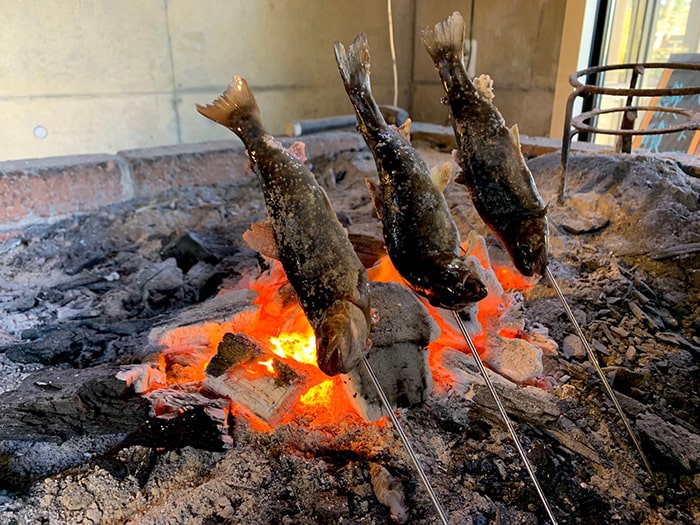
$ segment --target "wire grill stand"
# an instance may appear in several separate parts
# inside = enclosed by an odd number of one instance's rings
[[[693,130],[700,130],[700,113],[691,110],[658,106],[633,106],[634,97],[694,96],[700,94],[700,86],[673,88],[637,88],[638,80],[648,69],[663,69],[700,71],[700,64],[690,63],[670,63],[636,63],[593,67],[575,72],[569,78],[569,82],[574,88],[567,101],[562,142],[561,175],[559,194],[559,202],[563,203],[566,192],[566,175],[572,139],[577,134],[581,132],[598,133],[619,136],[618,151],[630,154],[633,135],[654,135]],[[626,97],[625,106],[609,109],[594,109],[573,117],[574,104],[577,97],[585,97],[591,95],[608,95]],[[678,123],[663,128],[645,129],[633,129],[639,110],[645,111],[673,113],[686,118]],[[614,88],[583,83],[578,78],[596,78],[599,73],[619,70],[632,70],[630,88]],[[595,119],[598,115],[618,112],[624,113],[620,129],[602,129],[585,122]]]

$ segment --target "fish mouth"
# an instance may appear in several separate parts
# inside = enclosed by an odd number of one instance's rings
[[[347,373],[356,367],[365,356],[369,346],[368,342],[369,328],[367,318],[363,310],[356,305],[346,300],[335,301],[324,314],[315,330],[317,343],[317,363],[322,372],[330,376]]]
[[[488,290],[479,273],[478,269],[468,264],[460,257],[451,256],[451,260],[445,264],[438,264],[439,271],[432,272],[414,289],[428,300],[431,305],[442,308],[453,310],[460,310],[485,298],[488,294]]]
[[[514,235],[515,241],[509,249],[514,264],[520,273],[526,276],[543,275],[547,263],[548,253],[548,226],[546,217],[532,217],[524,221],[519,225],[518,230]]]

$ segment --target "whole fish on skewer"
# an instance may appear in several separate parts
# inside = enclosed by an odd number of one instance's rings
[[[383,226],[383,234],[388,254],[395,267],[411,288],[428,299],[431,304],[448,309],[459,310],[486,297],[487,290],[480,276],[482,270],[474,257],[464,258],[460,255],[459,234],[442,192],[450,174],[443,169],[431,173],[424,160],[396,128],[387,124],[371,92],[369,50],[366,34],[359,34],[346,52],[342,43],[334,42],[335,56],[344,85],[358,118],[358,129],[375,157],[379,181],[378,186],[368,179],[367,183]]]
[[[368,346],[368,337],[371,323],[368,274],[356,254],[325,193],[304,163],[275,140],[263,127],[259,108],[245,79],[235,75],[227,91],[210,105],[196,107],[201,114],[233,131],[243,141],[261,185],[280,262],[316,335],[318,367],[326,374],[333,375],[350,371],[365,357]]]
[[[458,11],[449,18],[422,32],[422,40],[437,69],[446,92],[457,143],[457,161],[461,169],[456,181],[465,185],[480,217],[501,241],[519,271],[527,276],[544,274],[548,253],[548,224],[545,205],[538,192],[520,149],[517,126],[508,129],[502,116],[492,102],[493,94],[488,77],[481,77],[475,82],[470,79],[463,64],[464,20]]]
[[[459,12],[454,12],[449,18],[422,32],[422,40],[437,69],[445,90],[457,143],[457,159],[462,171],[457,181],[465,184],[477,211],[482,219],[499,238],[509,253],[517,269],[526,276],[537,275],[546,276],[554,289],[583,346],[606,392],[613,403],[648,472],[654,478],[653,470],[616,396],[547,264],[548,252],[548,225],[545,207],[520,150],[517,126],[507,129],[504,120],[492,102],[493,96],[489,78],[484,76],[472,81],[467,73],[463,63],[465,31],[464,20]]]

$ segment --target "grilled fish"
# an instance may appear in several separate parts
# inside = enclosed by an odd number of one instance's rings
[[[395,267],[411,288],[428,299],[431,304],[448,309],[459,310],[486,297],[488,291],[479,276],[481,268],[473,258],[466,260],[460,256],[459,234],[440,187],[432,180],[430,171],[424,160],[397,129],[387,124],[371,92],[369,50],[366,34],[356,36],[347,53],[342,43],[334,42],[336,60],[344,85],[358,118],[358,129],[374,156],[378,172],[379,185],[368,180],[368,186],[383,227],[383,234],[388,254]]]
[[[422,32],[422,40],[438,71],[446,93],[457,143],[457,159],[461,172],[455,181],[466,186],[476,209],[485,224],[495,233],[507,250],[516,268],[524,275],[543,275],[548,255],[548,225],[545,206],[538,192],[520,149],[517,127],[508,129],[501,114],[491,101],[493,94],[487,82],[475,83],[470,79],[463,64],[464,22],[460,13],[455,11],[449,18]]]
[[[318,367],[328,375],[346,373],[355,367],[367,353],[370,324],[369,278],[335,214],[327,196],[303,162],[283,147],[264,129],[258,105],[245,79],[236,75],[227,90],[210,105],[196,107],[202,115],[230,129],[243,141],[262,189],[280,262],[316,335]]]

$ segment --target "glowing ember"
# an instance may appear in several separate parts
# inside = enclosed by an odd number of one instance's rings
[[[333,379],[328,379],[312,387],[304,394],[299,399],[301,404],[310,406],[315,405],[326,406],[331,400],[334,388],[334,383]]]
[[[384,255],[378,260],[372,268],[368,269],[369,278],[373,281],[378,282],[389,282],[404,283],[403,279],[392,263],[388,256]]]
[[[166,349],[159,355],[159,362],[149,365],[162,379],[149,381],[145,390],[188,384],[188,390],[203,382],[209,390],[229,399],[233,411],[244,415],[262,430],[270,431],[277,424],[299,418],[307,423],[330,424],[349,418],[360,417],[346,392],[341,379],[327,377],[316,366],[316,344],[313,330],[290,288],[280,262],[272,261],[270,270],[255,278],[243,278],[236,289],[246,288],[257,292],[254,307],[239,312],[227,321],[179,327],[163,335],[157,343]],[[493,340],[496,335],[510,339],[521,337],[521,327],[510,312],[515,295],[504,291],[529,289],[534,283],[508,268],[492,269],[484,238],[478,237],[467,247],[487,271],[489,295],[470,311],[474,342],[480,354],[486,349],[487,339]],[[463,337],[454,323],[451,312],[434,307],[421,298],[423,304],[442,330],[440,336],[428,345],[430,366],[438,381],[450,381],[439,369],[436,358],[445,347],[467,352]],[[405,284],[388,257],[384,255],[367,273],[372,281]],[[227,354],[216,351],[226,334],[245,334],[257,348],[239,350],[228,347]],[[232,360],[227,373],[205,374],[205,369],[215,355],[221,359],[228,354]]]
[[[276,372],[273,366],[273,358],[271,358],[265,361],[258,361],[258,364],[264,366],[270,374],[274,375]]]
[[[534,285],[533,280],[523,276],[515,271],[505,267],[502,268],[494,269],[497,278],[505,290],[525,290],[529,289]]]

